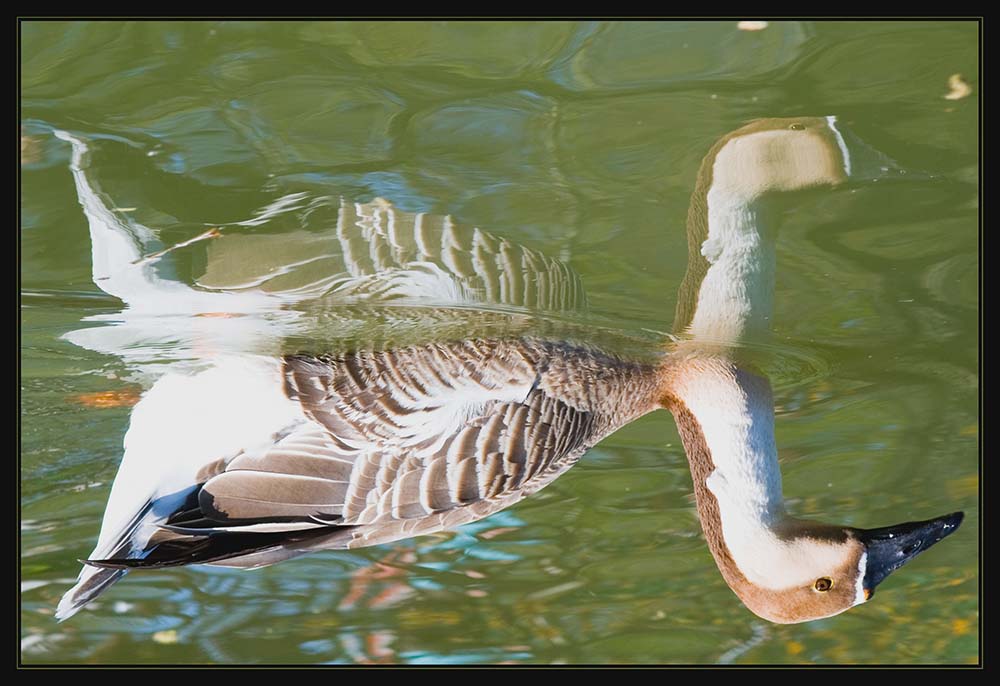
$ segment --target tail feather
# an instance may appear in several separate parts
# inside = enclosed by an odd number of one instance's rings
[[[294,556],[297,548],[310,546],[320,540],[328,540],[335,536],[342,536],[353,527],[328,526],[305,530],[278,531],[265,533],[224,531],[211,533],[205,536],[174,536],[151,547],[140,557],[114,557],[86,560],[85,565],[112,570],[124,570],[136,568],[159,568],[219,562],[258,553],[278,553],[282,549],[288,549],[284,557]]]
[[[99,555],[92,555],[96,559],[81,560],[84,566],[75,585],[64,594],[57,608],[56,619],[61,622],[76,614],[81,608],[106,590],[132,569],[149,569],[209,563],[248,568],[264,566],[308,552],[310,543],[332,538],[331,534],[342,535],[352,527],[322,527],[317,529],[295,532],[239,533],[226,532],[200,536],[185,536],[168,532],[150,545],[140,546],[125,544],[119,546],[112,555],[98,559]]]
[[[76,584],[63,595],[57,608],[55,618],[61,622],[76,614],[81,608],[102,593],[119,580],[127,573],[128,568],[121,566],[114,568],[99,568],[81,560],[84,565],[78,577]],[[118,535],[98,544],[90,557],[121,556],[141,556],[143,552],[141,529],[145,518],[151,514],[153,502],[148,499],[123,527]]]
[[[61,622],[71,617],[78,612],[81,608],[123,577],[129,569],[120,568],[110,569],[85,566],[79,576],[77,583],[64,594],[56,610],[55,618]]]
[[[233,356],[193,376],[168,374],[160,378],[135,406],[124,441],[125,453],[109,497],[97,544],[76,583],[59,604],[59,618],[66,619],[124,575],[132,567],[160,567],[216,561],[280,545],[286,535],[259,522],[247,522],[249,530],[218,538],[213,530],[226,523],[207,521],[198,511],[200,486],[225,462],[219,457],[238,454],[246,446],[265,445],[289,426],[301,421],[301,410],[283,395],[279,362],[268,358],[237,358]],[[189,529],[201,524],[215,524],[202,535],[165,528],[175,524]],[[288,529],[299,530],[302,523],[290,523]],[[308,521],[310,528],[321,529],[322,525]]]

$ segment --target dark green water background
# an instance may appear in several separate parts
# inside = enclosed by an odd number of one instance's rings
[[[735,22],[542,23],[30,22],[21,23],[21,658],[26,663],[354,663],[970,663],[979,660],[978,27],[974,22],[772,22],[764,31],[739,31]],[[774,374],[777,439],[789,508],[803,516],[867,528],[965,510],[962,530],[885,582],[872,602],[834,618],[793,627],[768,624],[746,610],[723,582],[700,534],[686,461],[670,415],[657,412],[614,434],[553,486],[510,510],[456,532],[346,554],[322,553],[254,572],[199,567],[132,575],[72,620],[57,625],[53,609],[93,545],[120,455],[130,409],[86,400],[129,391],[120,359],[83,350],[59,338],[88,315],[121,308],[91,282],[89,235],[68,168],[69,145],[52,137],[57,127],[93,141],[91,172],[112,199],[171,245],[217,223],[239,221],[286,192],[303,191],[366,200],[380,195],[411,211],[446,214],[564,259],[583,276],[593,311],[626,331],[668,331],[687,254],[684,221],[699,162],[716,138],[757,117],[831,114],[905,166],[937,174],[940,178],[811,195],[789,209],[778,241]],[[972,89],[968,97],[946,100],[949,76],[960,73]]]

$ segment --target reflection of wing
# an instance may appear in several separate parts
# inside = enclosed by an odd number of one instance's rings
[[[365,546],[444,529],[484,517],[542,488],[573,464],[591,446],[622,425],[657,406],[655,367],[625,362],[597,352],[555,343],[481,340],[451,345],[428,345],[389,352],[359,353],[338,357],[287,357],[281,366],[286,401],[297,408],[301,418],[277,432],[271,442],[206,459],[186,494],[168,509],[150,504],[161,529],[145,540],[132,539],[129,529],[100,564],[127,568],[213,562],[252,568],[317,549]],[[233,403],[250,403],[244,396]]]
[[[302,230],[278,235],[228,233],[210,242],[205,273],[197,282],[204,288],[220,290],[260,289],[266,292],[305,296],[328,294],[349,301],[387,301],[403,299],[438,305],[489,304],[549,311],[579,310],[586,307],[586,297],[579,276],[564,264],[525,247],[475,228],[471,229],[455,225],[450,218],[403,212],[380,198],[366,204],[340,202],[334,231],[315,232]],[[329,198],[315,198],[302,214],[310,226],[323,221],[335,201]]]

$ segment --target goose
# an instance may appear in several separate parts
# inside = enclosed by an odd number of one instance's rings
[[[205,564],[253,569],[319,550],[358,548],[450,529],[506,508],[550,484],[607,435],[649,412],[664,408],[673,414],[690,464],[698,513],[708,546],[724,579],[748,609],[770,622],[793,623],[833,616],[868,600],[886,576],[958,528],[962,512],[870,530],[797,519],[785,511],[774,436],[774,407],[768,378],[739,359],[739,344],[768,336],[775,266],[771,200],[784,194],[892,173],[891,161],[862,146],[832,116],[757,120],[721,138],[704,158],[688,214],[689,263],[680,291],[673,330],[681,334],[653,361],[632,361],[587,345],[523,335],[419,343],[335,354],[221,356],[198,373],[162,375],[133,409],[121,467],[114,483],[96,547],[56,611],[64,621],[131,570]],[[459,257],[477,254],[474,245],[452,250],[441,271],[460,281]],[[405,286],[405,279],[379,281],[377,265],[361,293]],[[401,215],[377,203],[354,211]],[[220,280],[221,295],[249,295]],[[477,289],[450,288],[451,297],[464,298]],[[241,280],[244,289],[260,288],[261,281]],[[476,259],[467,259],[466,276],[475,273]],[[564,281],[568,271],[544,270]],[[349,225],[342,205],[339,226]]]

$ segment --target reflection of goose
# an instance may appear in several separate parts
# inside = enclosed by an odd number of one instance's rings
[[[112,208],[88,171],[91,147],[81,138],[60,130],[54,134],[72,145],[71,169],[80,202],[90,226],[94,284],[126,304],[122,312],[89,316],[86,321],[110,324],[73,330],[64,336],[80,347],[121,357],[141,380],[153,380],[168,369],[201,368],[216,356],[250,351],[276,355],[282,338],[315,324],[296,306],[311,302],[325,307],[323,318],[336,314],[346,304],[417,304],[423,306],[498,306],[516,313],[577,311],[586,308],[586,298],[578,276],[562,263],[475,228],[455,225],[450,218],[400,212],[382,200],[356,204],[300,193],[287,194],[249,220],[212,229],[191,240],[155,253],[155,232]],[[161,275],[158,267],[165,254],[208,243],[208,259],[197,289]],[[267,226],[291,214],[318,230],[276,234],[247,233],[247,227]],[[444,309],[437,311],[446,321],[433,323],[438,331],[463,330]],[[428,324],[418,331],[435,338],[438,332]]]
[[[723,138],[705,159],[689,217],[690,261],[679,299],[677,328],[688,334],[659,364],[628,362],[592,349],[534,339],[468,341],[335,356],[227,359],[195,377],[168,376],[151,389],[134,411],[122,466],[114,485],[97,546],[77,585],[63,597],[57,616],[67,618],[130,569],[204,563],[253,568],[321,549],[366,546],[453,527],[507,507],[550,483],[604,437],[635,418],[662,406],[674,413],[691,466],[700,517],[711,550],[726,581],[752,611],[775,622],[794,622],[833,615],[867,599],[887,574],[956,528],[962,514],[882,529],[863,530],[796,520],[785,514],[773,432],[773,406],[768,381],[735,365],[724,347],[766,331],[773,285],[773,243],[765,232],[769,194],[834,184],[866,173],[865,164],[832,118],[758,121]]]

